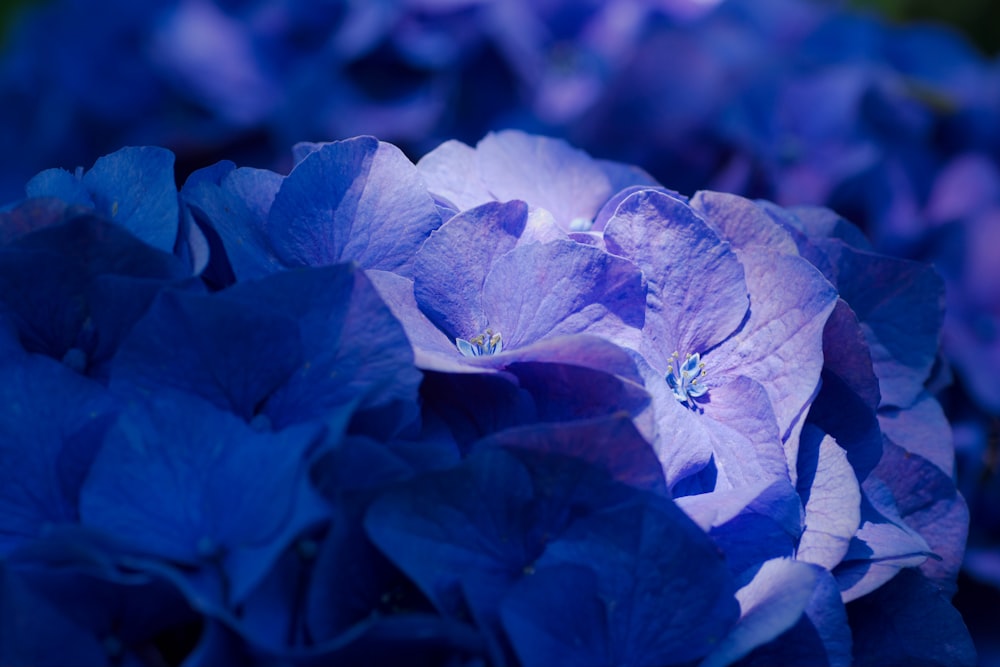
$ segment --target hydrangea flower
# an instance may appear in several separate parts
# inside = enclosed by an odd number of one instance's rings
[[[0,88],[4,93],[0,143],[13,159],[0,167],[0,198],[14,197],[35,171],[59,164],[29,180],[27,195],[62,200],[59,211],[37,200],[4,213],[4,244],[28,230],[86,211],[119,224],[144,243],[179,259],[178,275],[99,277],[81,292],[45,269],[28,285],[12,281],[4,313],[3,348],[47,354],[105,384],[116,348],[163,287],[197,274],[185,287],[212,291],[288,269],[358,261],[405,329],[428,384],[421,404],[437,416],[459,412],[437,395],[446,387],[491,406],[445,429],[464,443],[503,425],[627,410],[650,439],[668,401],[642,394],[636,370],[662,375],[677,405],[718,407],[707,384],[735,378],[742,370],[716,366],[742,339],[734,333],[718,351],[649,350],[616,338],[641,358],[628,360],[596,338],[543,343],[532,358],[510,356],[512,335],[485,325],[460,332],[428,315],[428,297],[409,290],[426,282],[411,269],[423,243],[444,220],[488,202],[527,201],[532,235],[540,233],[547,215],[556,223],[550,235],[608,251],[604,231],[624,199],[644,188],[686,201],[649,176],[687,193],[706,187],[789,204],[827,204],[865,227],[879,250],[935,263],[946,278],[948,303],[942,352],[960,381],[947,391],[946,413],[971,433],[960,473],[965,480],[993,478],[984,462],[998,409],[996,315],[991,248],[1000,89],[994,64],[958,36],[936,26],[901,26],[831,6],[782,0],[631,2],[453,2],[309,3],[269,0],[245,4],[198,0],[92,4],[61,0],[25,12],[0,63]],[[913,433],[924,418],[942,421],[932,399],[911,403],[894,394],[886,404],[864,397],[883,427]],[[188,179],[179,208],[168,150],[131,147],[97,158],[124,144],[167,144],[178,156],[179,177],[222,156],[256,168],[219,164]],[[457,360],[468,376],[506,363],[499,378],[458,378],[442,364],[459,343],[479,361]],[[297,141],[364,133],[395,141],[411,159],[426,154],[416,168],[392,146],[367,138],[284,150]],[[882,395],[922,382],[923,366],[906,369],[890,383],[884,363],[876,372]],[[484,132],[512,126],[567,137],[596,154],[642,167],[591,159],[560,141],[508,131]],[[32,305],[46,300],[66,304],[82,298],[85,307],[61,308],[71,323]],[[571,396],[572,383],[599,386],[610,398],[600,406],[587,391]],[[728,440],[700,441],[697,467]],[[422,219],[395,235],[379,227],[413,215]],[[857,337],[848,315],[837,314],[837,336]],[[387,432],[413,425],[412,415],[386,417]],[[797,432],[780,434],[789,469]],[[860,322],[878,366],[885,351]],[[774,419],[799,429],[807,420],[787,414]],[[379,405],[390,412],[412,402],[408,399]],[[940,452],[930,458],[948,476]],[[684,474],[692,490],[705,480]],[[103,307],[115,289],[116,308]],[[851,264],[847,272],[878,270]]]
[[[714,191],[683,197],[627,167],[599,162],[555,139],[501,132],[474,149],[451,144],[417,167],[391,146],[367,137],[297,148],[297,165],[287,176],[223,163],[191,176],[169,225],[186,220],[204,236],[205,263],[195,272],[179,242],[167,253],[138,238],[146,227],[114,222],[86,179],[52,174],[34,181],[74,182],[75,200],[28,199],[2,214],[6,283],[21,285],[52,255],[73,270],[46,274],[44,298],[65,293],[80,274],[118,289],[84,289],[84,313],[104,313],[143,284],[109,332],[101,373],[84,373],[62,347],[34,345],[32,334],[76,341],[90,325],[32,315],[18,289],[0,290],[5,325],[0,446],[8,482],[0,493],[0,630],[9,631],[8,609],[17,607],[23,633],[0,641],[1,660],[55,665],[153,654],[166,665],[386,663],[399,664],[782,664],[975,663],[968,632],[951,603],[968,517],[954,483],[948,426],[929,390],[941,322],[942,284],[930,268],[876,254],[850,224],[826,210],[791,210]],[[566,172],[551,192],[506,172],[534,159],[538,174]],[[108,171],[107,191],[134,192],[143,170]],[[455,157],[475,159],[489,180],[467,182]],[[476,188],[484,200],[461,200],[464,184]],[[138,196],[130,218],[149,219]],[[593,224],[583,233],[566,222],[585,218]],[[145,598],[152,607],[122,618]],[[433,185],[420,174],[432,163]]]

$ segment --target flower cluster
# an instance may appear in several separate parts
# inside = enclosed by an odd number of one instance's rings
[[[956,35],[936,26],[894,26],[874,17],[798,0],[685,0],[589,3],[570,1],[393,0],[376,4],[258,0],[241,4],[211,0],[101,1],[53,0],[20,18],[0,66],[0,147],[19,158],[0,166],[0,200],[19,196],[21,183],[42,167],[84,164],[123,145],[163,144],[180,156],[183,175],[220,157],[286,170],[285,147],[301,140],[373,134],[419,156],[445,139],[476,140],[489,130],[512,126],[564,137],[594,153],[636,164],[683,192],[710,188],[793,205],[826,205],[866,227],[880,251],[938,263],[948,279],[950,308],[943,348],[981,410],[1000,414],[1000,297],[990,292],[996,245],[979,242],[990,233],[1000,141],[994,120],[1000,112],[1000,77],[994,64]]]
[[[505,130],[471,145],[449,140],[413,164],[398,148],[370,137],[296,146],[288,174],[223,162],[190,175],[179,192],[173,184],[173,155],[162,148],[127,148],[101,158],[89,170],[41,172],[27,183],[27,197],[0,213],[0,570],[0,664],[247,664],[578,665],[975,664],[969,632],[951,603],[969,518],[954,483],[950,427],[931,393],[944,295],[942,280],[929,267],[876,253],[856,228],[827,209],[792,209],[708,190],[684,197],[633,166],[593,159],[559,140]]]

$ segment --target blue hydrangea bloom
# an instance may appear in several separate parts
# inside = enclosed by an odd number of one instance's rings
[[[520,665],[581,664],[975,664],[970,637],[951,603],[969,517],[955,483],[949,426],[931,392],[944,290],[933,269],[876,254],[853,226],[826,209],[795,209],[707,190],[685,198],[626,167],[601,162],[550,138],[498,132],[473,149],[453,143],[416,167],[391,146],[366,137],[300,147],[288,176],[222,163],[189,178],[170,224],[186,220],[203,234],[204,270],[195,271],[177,242],[165,253],[140,238],[143,228],[115,222],[86,187],[50,192],[3,213],[3,375],[0,451],[8,481],[0,492],[0,627],[7,633],[13,606],[25,620],[16,641],[0,636],[0,657],[48,665],[157,653],[170,665],[351,663]],[[68,351],[79,346],[97,322],[103,373],[84,373]],[[133,192],[143,170],[119,169],[103,175],[110,192]],[[44,303],[83,303],[81,315],[54,321]],[[137,197],[132,218],[154,220],[159,199]],[[448,152],[475,158],[480,180],[467,180]],[[122,616],[146,597],[160,610]],[[48,644],[55,631],[68,638],[57,650]]]
[[[913,568],[947,596],[954,586],[968,510],[950,481],[957,473],[982,518],[975,553],[987,559],[997,536],[990,461],[1000,403],[996,242],[998,78],[995,64],[954,34],[933,26],[900,26],[831,6],[781,0],[630,2],[445,2],[315,3],[267,0],[246,4],[200,0],[90,4],[59,0],[24,15],[0,64],[0,144],[11,159],[0,170],[0,197],[33,197],[1,213],[0,357],[24,364],[23,352],[51,357],[124,398],[176,384],[252,421],[318,419],[393,446],[417,448],[427,439],[462,452],[482,436],[515,427],[626,412],[660,455],[672,494],[726,552],[734,575],[791,553],[834,572],[847,597],[867,598]],[[301,340],[304,314],[208,294],[244,282],[250,297],[271,274],[356,261],[377,291],[368,301],[391,342],[374,335],[348,382],[297,383],[301,360],[319,358]],[[639,271],[644,310],[635,318],[576,280],[574,296],[514,304],[534,278],[551,296],[573,293],[541,280],[550,262],[580,275],[599,265]],[[477,246],[473,210],[524,201],[529,213],[514,245]],[[718,261],[651,250],[642,218],[691,223]],[[704,187],[791,204],[827,204],[868,228],[872,245],[824,212],[798,210],[788,218],[775,207],[701,193],[689,199],[660,186],[650,174],[688,194]],[[188,178],[179,207],[169,150],[121,144],[166,144],[177,153],[179,176],[224,156],[258,168],[219,163]],[[399,141],[404,153],[370,137],[284,149],[298,140],[350,136],[364,132]],[[955,469],[946,416],[962,421],[963,464]],[[877,250],[935,262],[945,282],[921,265],[885,258]],[[560,140],[499,127],[555,133],[608,160],[594,160]],[[761,552],[736,547],[751,524]],[[171,337],[190,325],[198,334],[173,350]],[[960,380],[937,403],[949,367]],[[105,250],[78,262],[76,243]],[[104,265],[128,254],[143,258],[125,268]],[[247,632],[213,629],[220,645]],[[227,349],[222,332],[251,331]],[[655,200],[660,213],[637,212],[638,202]],[[942,293],[948,300],[939,360]],[[254,372],[240,374],[249,355],[260,358]]]

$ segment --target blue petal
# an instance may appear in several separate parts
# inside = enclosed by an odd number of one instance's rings
[[[213,230],[220,239],[230,266],[236,278],[241,280],[261,277],[282,269],[282,265],[267,235],[267,218],[277,192],[284,179],[278,174],[263,169],[239,168],[228,162],[221,162],[216,165],[200,170],[189,177],[181,193],[183,201],[194,210],[196,219]]]
[[[440,216],[415,167],[398,148],[367,136],[324,145],[308,154],[283,181],[270,210],[267,232],[277,256],[286,266],[317,266],[352,260],[362,267],[407,272],[420,245],[441,223]]]
[[[882,395],[882,405],[904,407],[911,405],[918,397],[937,357],[940,330],[943,319],[944,287],[941,279],[932,267],[905,260],[859,251],[831,242],[828,247],[838,273],[837,286],[842,297],[857,315],[869,344]]]
[[[162,251],[172,252],[178,235],[179,209],[173,171],[174,155],[167,149],[156,147],[127,147],[98,159],[80,181],[65,172],[60,173],[49,169],[28,183],[27,192],[30,197],[68,197],[67,202],[90,204],[103,216],[124,227],[140,239]]]
[[[112,367],[112,386],[122,393],[151,393],[164,388],[172,388],[203,397],[221,409],[230,411],[248,422],[258,413],[265,402],[302,365],[304,354],[295,321],[269,308],[249,306],[213,295],[166,292],[155,302],[124,343]]]
[[[735,593],[741,609],[740,619],[725,637],[721,639],[708,656],[700,663],[701,667],[724,667],[747,655],[755,648],[769,642],[794,626],[802,616],[814,594],[821,569],[805,563],[787,559],[775,559],[764,562],[749,581]]]
[[[276,426],[312,419],[323,419],[355,406],[382,424],[368,424],[377,431],[390,432],[399,428],[415,417],[417,390],[422,377],[413,364],[413,354],[403,329],[364,273],[350,263],[283,272],[257,282],[239,284],[219,294],[223,299],[239,303],[248,308],[266,309],[296,322],[302,353],[302,364],[268,399],[265,410]]]
[[[677,664],[704,658],[731,627],[738,612],[732,583],[723,561],[706,535],[668,500],[646,494],[627,505],[609,509],[578,520],[551,543],[530,573],[519,581],[502,606],[502,620],[516,652],[524,665],[579,664]]]
[[[128,664],[161,655],[160,636],[167,636],[198,620],[178,591],[162,581],[142,575],[126,574],[96,569],[90,564],[74,562],[64,551],[62,561],[51,567],[19,557],[0,568],[0,634],[4,639],[0,644],[0,663],[41,665]]]
[[[854,665],[869,667],[896,664],[928,664],[970,667],[977,664],[976,652],[967,628],[959,613],[948,601],[947,597],[915,570],[905,570],[878,590],[850,604],[848,612],[854,636]]]
[[[30,586],[24,575],[0,561],[0,636],[4,637],[0,645],[0,665],[36,665],[50,667],[75,664],[106,664],[109,657],[98,637],[67,614],[61,601],[48,599]]]
[[[394,418],[383,412],[379,430],[396,430],[414,417],[420,374],[412,365],[412,353],[401,327],[362,274],[348,264],[304,270],[281,272],[258,281],[247,281],[213,295],[166,293],[134,330],[113,369],[114,385],[151,390],[157,387],[173,387],[200,396],[248,421],[265,414],[274,429],[309,420],[327,420],[334,429],[344,425],[355,409],[398,411]]]
[[[102,378],[106,372],[106,366],[122,339],[148,306],[157,292],[170,283],[177,284],[189,273],[178,260],[139,241],[119,227],[90,216],[83,216],[26,235],[0,250],[0,308],[11,317],[26,350],[62,359],[74,348],[82,352],[85,366],[81,371]]]
[[[209,566],[217,560],[237,557],[241,551],[262,547],[267,552],[257,557],[271,561],[286,546],[280,542],[287,525],[294,524],[299,489],[305,482],[305,460],[323,431],[314,427],[292,428],[277,434],[257,432],[229,413],[222,412],[202,400],[175,392],[160,391],[151,403],[130,406],[109,433],[82,489],[80,512],[83,523],[106,531],[136,553],[185,564]],[[247,582],[235,577],[230,583],[233,589],[245,587]]]
[[[6,553],[15,546],[33,540],[52,525],[78,523],[78,499],[81,485],[117,411],[117,403],[102,386],[77,374],[49,358],[27,356],[5,362],[0,368],[0,459],[4,462],[0,469],[0,552]]]

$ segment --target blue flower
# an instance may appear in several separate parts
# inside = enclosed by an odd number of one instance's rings
[[[969,516],[955,483],[948,423],[930,392],[941,322],[942,284],[931,269],[871,250],[856,228],[826,209],[787,210],[767,202],[703,190],[689,199],[543,138],[495,134],[480,145],[484,201],[448,201],[470,193],[447,148],[417,168],[392,147],[368,138],[299,146],[289,176],[221,164],[191,176],[178,219],[198,229],[204,242],[194,254],[196,233],[163,253],[98,215],[110,215],[89,188],[87,179],[52,173],[69,201],[30,199],[0,216],[3,400],[0,454],[8,463],[0,504],[0,600],[25,608],[29,632],[8,654],[18,660],[42,663],[45,632],[65,632],[67,655],[128,655],[147,643],[148,633],[199,624],[182,651],[184,663],[385,661],[460,664],[975,662],[967,633],[950,604]],[[101,619],[115,619],[141,591],[178,613],[166,621],[137,622],[135,631],[107,632]],[[127,192],[144,170],[109,169],[92,191]],[[95,623],[77,620],[80,591],[100,590]],[[137,197],[129,220],[155,220],[159,199]],[[40,304],[73,304],[65,323]],[[900,611],[901,605],[935,612],[926,618]],[[589,231],[573,231],[573,217],[589,220]]]
[[[220,239],[228,262],[237,279],[257,278],[289,267],[318,266],[353,260],[363,268],[406,272],[421,242],[440,225],[441,217],[412,163],[395,147],[365,136],[328,144],[304,147],[292,172],[284,177],[274,172],[222,164],[193,174],[182,190],[182,199],[194,210],[195,217]]]
[[[202,397],[262,430],[280,429],[303,422],[322,421],[339,431],[353,419],[356,428],[367,428],[373,433],[389,433],[402,428],[415,416],[419,374],[412,366],[412,353],[404,332],[361,271],[346,263],[322,267],[284,271],[257,280],[245,281],[215,294],[166,292],[156,300],[125,341],[111,368],[111,386],[123,396],[171,388]]]
[[[660,661],[681,654],[688,660],[704,656],[736,616],[730,581],[722,562],[705,536],[666,498],[615,482],[606,464],[615,465],[615,475],[649,475],[636,464],[631,472],[610,454],[600,466],[569,458],[566,445],[583,434],[560,425],[534,429],[530,443],[516,437],[483,443],[460,467],[423,477],[382,496],[369,510],[365,525],[374,542],[414,580],[442,613],[451,616],[470,610],[473,621],[487,633],[495,661],[504,660],[503,630],[522,664]],[[609,423],[592,425],[591,445],[615,433],[628,445],[627,433],[608,429]],[[642,464],[656,466],[647,455]]]
[[[201,399],[174,391],[161,391],[151,401],[129,405],[109,431],[80,490],[80,522],[105,533],[135,557],[136,566],[175,580],[200,607],[222,615],[239,603],[272,566],[283,549],[302,529],[324,517],[323,505],[302,483],[310,456],[323,438],[324,426],[310,423],[276,433],[256,431],[233,415],[223,412]]]
[[[834,291],[824,278],[804,260],[753,238],[739,238],[742,229],[763,233],[771,223],[752,203],[733,198],[724,212],[716,209],[714,196],[702,193],[689,204],[656,190],[633,194],[621,203],[603,231],[608,250],[632,259],[642,268],[650,286],[642,341],[636,348],[645,362],[646,386],[653,396],[658,429],[655,442],[672,488],[687,478],[692,491],[706,483],[706,490],[761,484],[790,478],[787,470],[804,410],[814,394],[822,365],[822,327],[833,305]],[[747,219],[743,227],[726,228]]]
[[[412,289],[397,276],[371,272],[374,282],[402,322],[415,349],[417,364],[421,368],[448,372],[499,369],[520,362],[571,363],[636,379],[633,362],[611,342],[635,341],[644,316],[645,287],[639,270],[633,264],[595,248],[560,238],[549,221],[532,216],[524,202],[486,203],[452,217],[423,244],[414,260]]]

